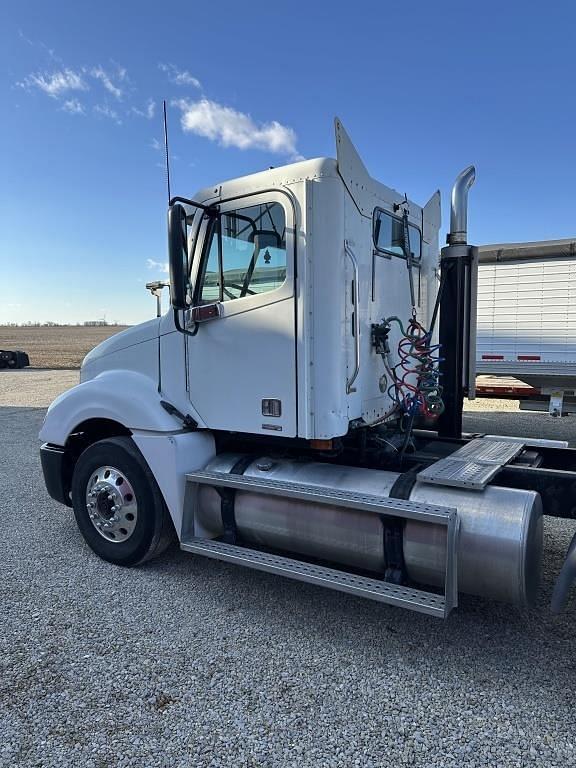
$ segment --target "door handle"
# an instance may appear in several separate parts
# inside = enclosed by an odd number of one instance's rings
[[[345,252],[352,264],[354,276],[353,289],[354,320],[353,324],[354,336],[354,357],[355,365],[354,370],[351,376],[347,378],[346,387],[346,394],[356,393],[356,389],[353,385],[358,375],[360,367],[360,335],[359,312],[359,272],[357,260],[347,241],[345,241]]]

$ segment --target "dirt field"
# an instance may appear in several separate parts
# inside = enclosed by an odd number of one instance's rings
[[[125,326],[113,326],[91,327],[76,326],[52,327],[18,327],[0,326],[0,349],[21,350],[27,353],[30,359],[30,366],[34,368],[57,369],[79,368],[83,358],[91,349],[104,340],[125,329]]]

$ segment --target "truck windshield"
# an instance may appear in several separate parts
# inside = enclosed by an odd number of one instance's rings
[[[401,218],[394,216],[381,208],[375,208],[373,218],[373,240],[377,251],[387,254],[398,256],[404,259],[403,234],[403,223]],[[413,258],[418,261],[421,255],[421,231],[415,226],[411,224],[409,226],[410,248]]]

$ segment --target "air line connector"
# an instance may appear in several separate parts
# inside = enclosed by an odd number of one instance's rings
[[[371,344],[377,354],[382,355],[386,355],[390,353],[390,348],[388,338],[390,330],[390,325],[386,320],[384,320],[377,324],[371,324]]]

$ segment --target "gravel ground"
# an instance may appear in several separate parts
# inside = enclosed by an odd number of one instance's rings
[[[569,613],[553,619],[546,610],[553,583],[575,524],[547,519],[544,582],[538,606],[527,612],[467,597],[447,622],[175,551],[135,571],[116,568],[95,558],[83,543],[70,513],[45,494],[39,465],[37,435],[44,413],[44,399],[73,382],[60,373],[41,379],[30,371],[0,374],[0,426],[3,450],[0,454],[0,494],[3,518],[0,570],[3,619],[0,637],[0,766],[43,766],[170,768],[217,766],[238,768],[283,766],[361,768],[392,766],[576,766],[575,654],[576,602],[573,595]],[[489,409],[478,400],[466,417],[467,430],[522,430],[524,414]],[[530,413],[531,431],[560,429],[576,439],[576,419],[553,420]]]
[[[464,429],[470,432],[479,432],[489,434],[503,434],[517,436],[529,436],[568,441],[571,448],[576,446],[576,414],[556,419],[545,412],[520,411],[518,401],[487,398],[479,398],[465,403],[464,422]]]
[[[0,370],[0,407],[45,408],[60,394],[67,389],[72,387],[79,383],[79,370],[62,370],[54,371],[27,369],[13,371]]]

